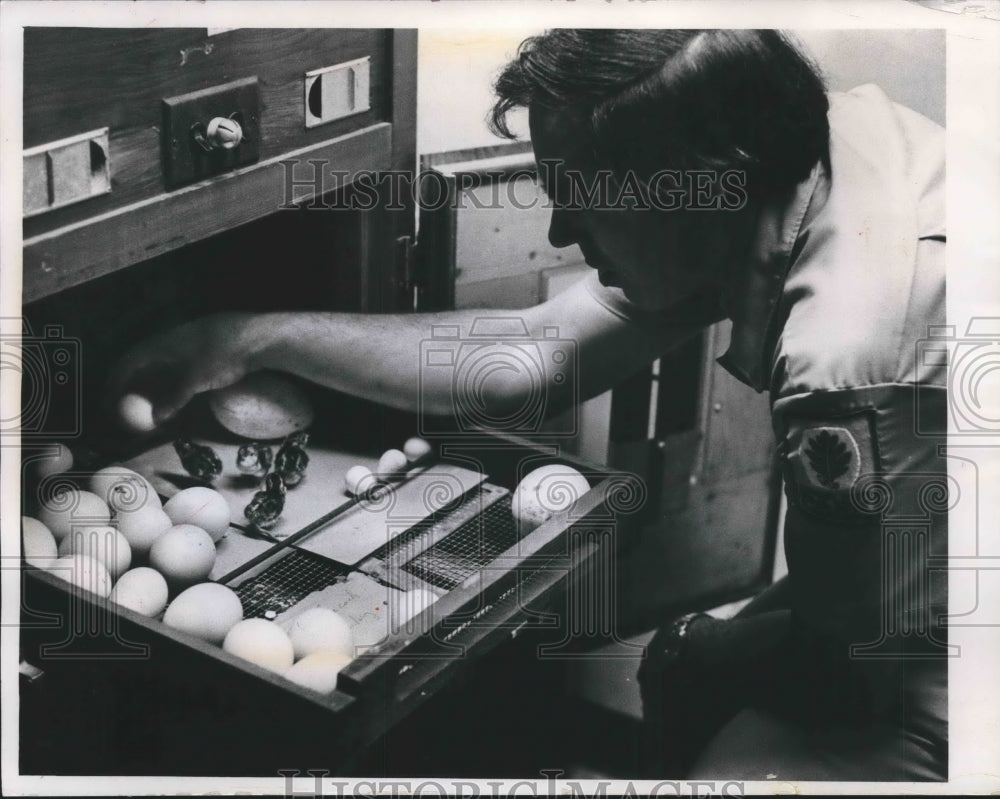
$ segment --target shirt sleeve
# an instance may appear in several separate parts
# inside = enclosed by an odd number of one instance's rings
[[[792,586],[792,609],[808,628],[845,644],[853,660],[876,662],[909,654],[940,656],[944,651],[942,619],[947,610],[947,574],[938,565],[948,553],[947,527],[950,486],[944,451],[947,395],[943,386],[884,384],[796,395],[780,399],[773,406],[773,420],[788,504],[785,525],[785,546]]]
[[[725,317],[720,296],[708,293],[698,295],[671,308],[653,311],[644,310],[629,300],[620,288],[603,286],[599,280],[597,272],[593,272],[581,281],[587,291],[595,301],[617,317],[640,328],[649,334],[663,337],[667,340],[682,340]]]

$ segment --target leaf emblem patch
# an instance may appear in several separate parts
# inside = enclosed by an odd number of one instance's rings
[[[825,491],[841,492],[851,488],[861,473],[862,458],[858,443],[851,431],[843,427],[818,426],[802,429],[790,458],[798,475],[797,480],[806,486]]]
[[[824,487],[836,490],[839,486],[837,480],[847,474],[853,458],[852,452],[839,437],[828,430],[824,429],[809,437],[805,450],[806,455],[819,483]]]

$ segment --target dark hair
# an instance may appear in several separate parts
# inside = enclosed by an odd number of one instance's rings
[[[487,120],[493,133],[515,139],[505,119],[511,108],[536,105],[552,110],[571,109],[588,117],[595,155],[612,168],[654,172],[660,169],[743,170],[751,196],[764,196],[787,190],[806,177],[818,160],[828,160],[828,101],[819,71],[782,33],[770,30],[610,30],[558,29],[525,40],[494,83],[498,98]]]

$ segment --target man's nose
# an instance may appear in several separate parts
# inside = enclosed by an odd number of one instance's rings
[[[551,245],[556,248],[562,248],[579,243],[581,237],[575,213],[566,209],[554,208],[551,214],[548,235],[548,239]]]

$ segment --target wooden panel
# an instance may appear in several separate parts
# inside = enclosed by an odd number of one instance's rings
[[[729,323],[712,326],[706,336],[670,353],[675,360],[689,350],[681,362],[671,364],[666,355],[660,366],[665,375],[686,374],[686,379],[671,384],[668,394],[661,388],[658,404],[657,441],[647,440],[647,409],[650,399],[649,376],[643,373],[615,390],[612,419],[611,465],[642,474],[650,489],[643,535],[621,564],[619,620],[629,630],[636,631],[662,623],[670,615],[746,597],[765,586],[771,579],[777,529],[779,486],[773,466],[773,447],[767,395],[759,395],[724,371],[714,360],[729,344]],[[702,364],[690,361],[702,349]]]
[[[461,283],[455,286],[455,308],[489,308],[502,310],[527,308],[538,304],[541,300],[540,276],[536,271],[481,281]]]
[[[672,615],[693,609],[705,609],[753,594],[770,582],[774,550],[777,503],[777,484],[771,473],[757,471],[716,486],[696,485],[692,487],[687,508],[666,514],[645,529],[634,547],[623,553],[617,565],[619,576],[618,618],[623,634],[645,630],[661,624]]]
[[[459,233],[456,256],[457,269],[456,284],[492,279],[524,272],[533,272],[583,261],[577,246],[559,251],[548,243],[547,234],[550,211],[546,197],[531,178],[523,177],[515,180],[468,190],[458,197],[462,204],[456,211],[456,223]]]
[[[705,388],[706,404],[704,411],[705,440],[700,479],[704,482],[715,484],[769,467],[774,454],[773,434],[770,419],[770,405],[767,393],[758,393],[715,364],[714,358],[718,357],[729,347],[731,323],[727,321],[713,327],[708,373],[708,382]]]
[[[286,203],[284,162],[292,160],[318,160],[330,164],[329,168],[349,171],[386,169],[389,164],[391,148],[391,126],[386,122],[370,128],[198,184],[71,226],[26,241],[24,247],[24,302],[28,302],[273,213]]]
[[[56,210],[25,222],[25,239],[81,219],[130,204],[163,191],[160,151],[161,99],[255,75],[260,79],[262,105],[260,150],[262,160],[332,138],[390,117],[388,64],[385,52],[387,32],[366,30],[238,30],[207,37],[204,29],[154,30],[112,29],[30,28],[25,31],[24,84],[25,88],[24,147],[29,147],[100,127],[110,126],[111,193],[70,208]],[[304,129],[304,72],[372,54],[371,74],[372,110],[308,130]]]

